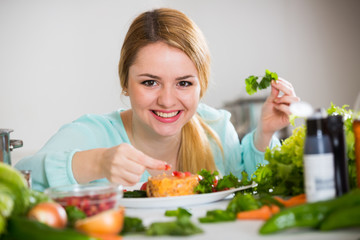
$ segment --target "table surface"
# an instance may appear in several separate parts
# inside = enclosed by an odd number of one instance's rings
[[[263,236],[264,235],[259,235],[258,231],[264,221],[252,220],[247,221],[239,220],[233,222],[213,223],[202,224],[198,222],[198,217],[205,217],[207,210],[222,209],[226,209],[229,199],[223,200],[207,204],[189,206],[183,207],[192,213],[192,221],[198,225],[205,233],[183,237],[177,237],[165,236],[160,238],[161,240],[180,239],[198,240],[221,239],[235,239],[235,238],[248,240],[251,239],[257,239],[276,240],[280,239],[303,240],[308,240],[312,239],[321,240],[336,240],[360,240],[360,228],[356,228],[323,232],[307,228],[287,230],[276,234]],[[165,221],[172,221],[173,218],[164,216],[165,210],[174,210],[177,208],[126,208],[126,216],[135,217],[142,219],[144,225],[147,226],[154,222]],[[126,235],[123,239],[153,239],[155,238],[139,234],[137,235]]]

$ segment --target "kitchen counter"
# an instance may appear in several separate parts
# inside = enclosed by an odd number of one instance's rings
[[[226,209],[227,206],[230,199],[207,204],[183,207],[192,213],[192,221],[203,229],[204,233],[185,237],[173,237],[167,236],[161,237],[151,237],[139,234],[135,235],[126,235],[123,239],[159,239],[163,240],[178,239],[201,240],[218,239],[222,240],[229,239],[243,239],[247,240],[251,239],[272,240],[284,239],[299,240],[309,240],[313,239],[320,240],[324,239],[325,240],[360,240],[360,228],[322,232],[310,229],[292,229],[271,235],[259,235],[258,231],[264,221],[252,220],[247,221],[239,220],[233,222],[213,223],[202,224],[197,221],[198,217],[204,217],[207,210],[222,209]],[[134,208],[126,208],[126,215],[130,217],[137,217],[143,220],[144,226],[149,226],[152,222],[165,221],[171,221],[175,218],[163,216],[166,210],[174,210],[177,208],[152,208],[148,209]]]

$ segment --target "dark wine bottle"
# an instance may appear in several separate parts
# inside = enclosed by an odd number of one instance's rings
[[[349,191],[349,186],[348,165],[348,161],[346,151],[346,145],[344,133],[344,128],[343,117],[339,115],[334,116],[329,116],[327,119],[327,123],[331,142],[334,155],[335,181],[336,193],[337,196],[341,196]]]

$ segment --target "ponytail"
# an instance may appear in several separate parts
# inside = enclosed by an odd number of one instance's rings
[[[218,136],[204,121],[198,114],[197,114],[192,117],[192,119],[183,127],[181,135],[182,135],[177,166],[178,171],[187,171],[192,173],[196,173],[202,169],[206,169],[210,171],[217,170],[214,158],[211,147],[211,140],[214,141],[221,151],[223,156],[224,155],[222,146]]]

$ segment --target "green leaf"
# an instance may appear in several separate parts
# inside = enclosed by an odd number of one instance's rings
[[[265,89],[270,86],[272,80],[277,80],[278,78],[278,77],[277,73],[273,72],[270,71],[266,69],[265,71],[265,75],[261,80],[259,84],[257,80],[260,77],[252,75],[245,79],[245,84],[246,92],[250,95],[251,95],[257,92],[258,89]]]
[[[189,217],[193,215],[185,209],[180,207],[176,210],[169,210],[165,211],[165,216],[173,216],[178,217],[185,216],[189,216]]]
[[[258,84],[257,79],[259,78],[254,76],[250,76],[246,79],[245,80],[246,88],[246,92],[250,95],[251,95],[257,92]]]
[[[236,220],[236,216],[234,212],[223,210],[217,209],[215,210],[207,211],[206,216],[204,217],[199,218],[199,221],[202,223],[210,223],[219,222],[230,221],[234,221]]]
[[[215,188],[214,184],[217,180],[219,173],[216,171],[215,170],[212,174],[209,170],[203,169],[202,170],[198,172],[198,174],[201,178],[198,185],[194,188],[194,192],[199,193],[212,193]]]
[[[217,185],[216,188],[217,191],[221,191],[226,189],[235,188],[242,186],[242,184],[237,177],[230,173],[230,174],[225,176],[221,179],[219,180]]]
[[[123,228],[121,232],[122,235],[131,233],[135,233],[144,232],[145,230],[145,228],[143,224],[141,219],[135,217],[131,217],[125,216],[124,219],[124,223]]]
[[[81,210],[78,207],[74,206],[66,206],[65,209],[67,214],[68,220],[68,226],[73,227],[75,223],[77,220],[86,218],[86,214]]]
[[[256,209],[260,208],[261,206],[260,202],[257,200],[255,198],[252,194],[243,194],[239,193],[235,195],[235,196],[229,203],[226,210],[235,214],[241,211],[255,210]]]
[[[188,214],[184,214],[184,210],[188,212],[184,209],[182,211],[180,207],[178,213],[183,213],[177,215],[176,221],[166,222],[158,222],[152,223],[149,227],[146,232],[147,235],[152,236],[172,235],[173,236],[186,236],[196,234],[204,232],[203,231],[193,223],[192,223],[189,215]]]

